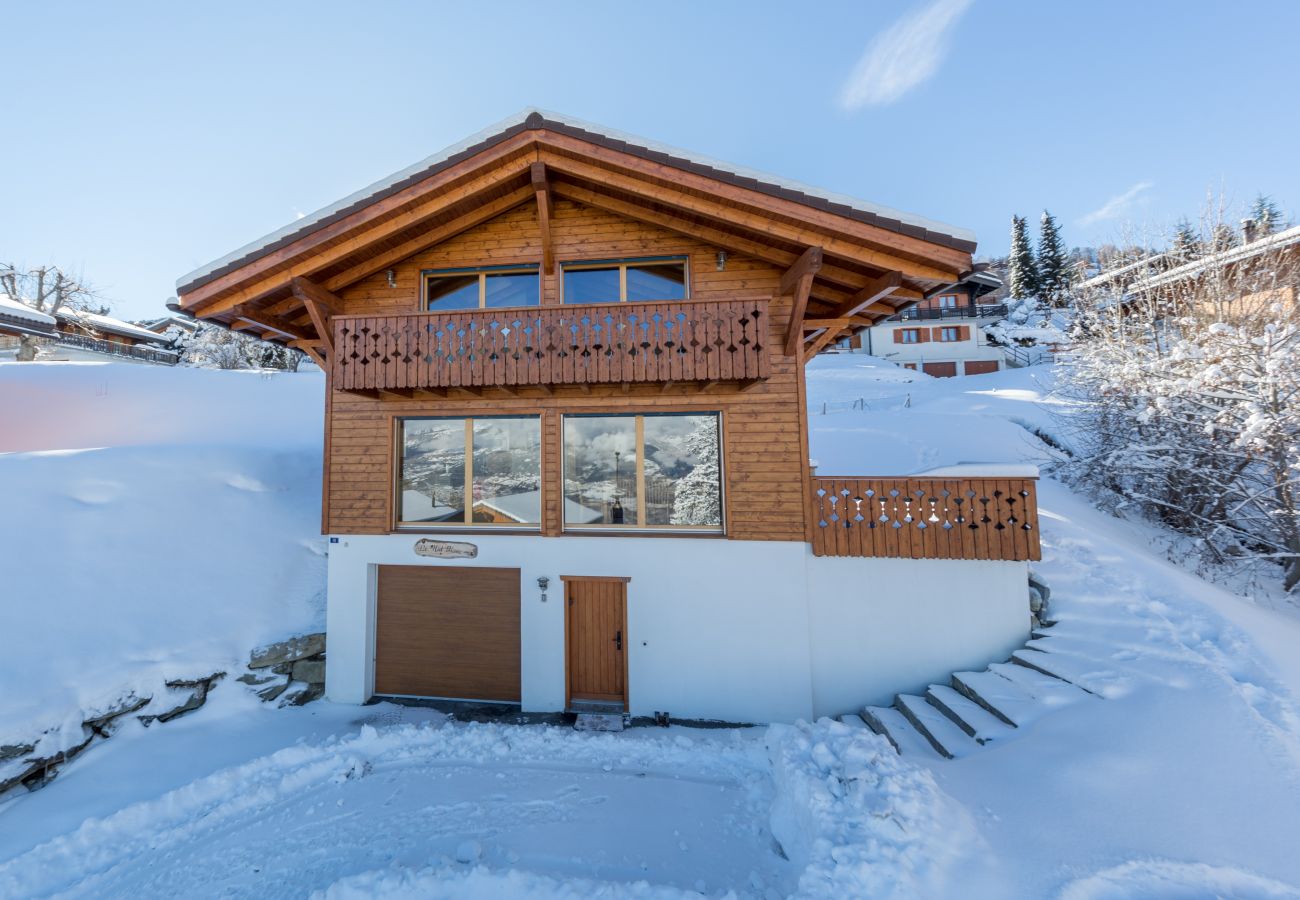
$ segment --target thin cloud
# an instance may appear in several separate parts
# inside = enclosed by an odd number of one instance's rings
[[[883,105],[895,102],[910,90],[932,77],[938,70],[949,50],[949,31],[973,0],[934,0],[923,8],[899,20],[872,40],[841,89],[840,105],[847,110],[855,110],[867,105]]]
[[[1153,182],[1143,181],[1134,185],[1122,194],[1113,197],[1106,201],[1102,206],[1079,219],[1079,224],[1085,226],[1091,225],[1103,221],[1117,218],[1129,212],[1139,196],[1154,186]]]

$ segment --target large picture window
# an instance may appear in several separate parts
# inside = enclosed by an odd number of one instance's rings
[[[722,502],[720,420],[717,413],[686,414],[565,416],[564,423],[564,519],[566,528],[626,528],[722,531]]]
[[[432,311],[446,311],[471,309],[534,306],[540,304],[540,282],[538,266],[496,267],[470,269],[434,270],[424,271],[425,309]]]
[[[570,304],[685,300],[688,296],[687,257],[663,257],[642,259],[565,263],[563,267],[563,303]]]
[[[398,524],[406,526],[449,525],[489,525],[535,528],[541,523],[541,426],[538,417],[474,418],[411,418],[399,420]]]

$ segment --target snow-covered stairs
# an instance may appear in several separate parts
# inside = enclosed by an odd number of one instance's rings
[[[1048,713],[1080,701],[1095,699],[1094,693],[1074,681],[1087,683],[1098,668],[1081,657],[1028,648],[1015,651],[1010,662],[993,664],[983,671],[954,673],[949,684],[931,684],[923,695],[898,694],[890,707],[866,707],[857,715],[840,716],[840,721],[853,725],[862,724],[885,737],[903,756],[958,758],[1013,738],[1019,728]]]

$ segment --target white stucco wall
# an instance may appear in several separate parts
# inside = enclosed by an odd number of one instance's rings
[[[870,342],[865,342],[861,352],[869,352],[876,357],[900,363],[946,362],[972,360],[990,360],[999,362],[1001,368],[1005,362],[1001,349],[988,344],[987,337],[980,328],[980,320],[968,318],[954,318],[945,320],[916,320],[873,326],[870,330]],[[965,326],[972,330],[969,340],[948,342],[933,340],[911,344],[894,343],[894,333],[902,328],[933,328]],[[957,374],[963,374],[959,365]]]
[[[531,711],[562,710],[565,700],[563,575],[605,575],[629,577],[627,634],[629,706],[633,716],[666,711],[676,717],[756,721],[791,721],[811,714],[812,699],[804,573],[804,543],[625,537],[448,536],[478,545],[478,557],[466,560],[431,560],[414,555],[415,534],[341,537],[329,546],[329,566],[327,695],[336,702],[362,702],[373,692],[374,566],[384,564],[510,567],[522,570],[521,645],[522,707]],[[537,578],[549,577],[548,602],[542,603]]]
[[[531,711],[560,710],[565,699],[563,574],[629,576],[627,634],[629,707],[633,716],[665,711],[676,717],[752,722],[789,721],[856,709],[867,702],[887,702],[895,691],[915,689],[956,669],[981,666],[1004,658],[1028,636],[1026,565],[1015,563],[814,558],[807,543],[628,537],[448,536],[478,545],[476,559],[436,560],[416,556],[413,547],[419,535],[340,536],[329,547],[327,696],[336,702],[361,703],[372,695],[376,565],[385,564],[509,567],[521,569],[521,650],[522,708]],[[548,601],[542,602],[537,578],[549,577]]]
[[[863,705],[889,705],[896,693],[921,691],[930,683],[945,682],[953,671],[983,668],[991,662],[1004,660],[1028,639],[1030,630],[1026,562],[828,558],[813,558],[808,567],[810,637],[815,716],[835,715],[860,709]]]

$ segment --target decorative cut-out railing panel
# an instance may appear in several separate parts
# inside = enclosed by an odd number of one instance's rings
[[[754,381],[770,376],[767,300],[730,300],[662,303],[632,303],[336,317],[333,324],[335,350],[331,374],[335,389],[356,391],[437,389],[471,387],[658,382]]]
[[[1040,560],[1035,478],[848,478],[812,477],[811,482],[812,547],[816,556],[882,557],[911,559]]]

